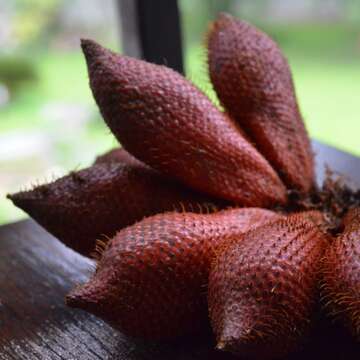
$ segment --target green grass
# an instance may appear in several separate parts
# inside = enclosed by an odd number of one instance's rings
[[[359,29],[347,26],[338,27],[320,26],[315,27],[311,26],[303,27],[290,26],[285,28],[271,28],[267,29],[278,41],[289,59],[302,112],[311,136],[322,141],[360,156],[359,134],[360,130],[360,118],[358,109],[360,98],[360,44]],[[73,143],[58,143],[56,162],[67,171],[79,165],[73,154],[77,151],[86,152],[83,165],[91,161],[95,154],[110,148],[116,144],[101,120],[89,89],[85,63],[79,51],[75,53],[38,53],[33,60],[39,77],[38,82],[22,87],[16,97],[9,105],[0,109],[0,134],[5,134],[11,131],[40,129],[49,130],[52,125],[40,110],[45,103],[58,101],[83,104],[89,106],[93,113],[93,121],[88,125],[84,134],[80,134],[76,139],[76,143],[82,143],[81,147]],[[186,65],[188,77],[198,85],[214,99],[214,94],[209,86],[205,62],[206,58],[205,53],[199,46],[190,46],[186,56]],[[11,203],[1,198],[5,195],[0,193],[0,224],[24,215],[19,211],[15,210]],[[14,184],[12,189],[0,189],[6,192],[16,190]]]
[[[87,85],[87,76],[84,62],[80,53],[38,53],[32,60],[36,68],[38,78],[36,82],[24,86],[16,95],[15,99],[11,102],[4,109],[0,109],[0,116],[5,120],[0,122],[0,132],[11,130],[18,128],[33,128],[40,125],[44,121],[39,114],[39,110],[42,105],[50,101],[63,101],[78,102],[88,104],[93,102],[90,91]]]
[[[56,148],[53,153],[52,163],[54,167],[59,166],[62,173],[78,167],[83,167],[90,163],[97,153],[100,153],[116,145],[116,141],[109,135],[109,131],[101,120],[96,106],[89,89],[86,69],[82,54],[78,53],[39,53],[33,60],[37,70],[38,80],[21,88],[14,99],[6,106],[0,109],[0,135],[4,135],[18,131],[31,131],[36,130],[49,136],[56,137],[56,128],[61,128],[61,124],[57,124],[47,118],[42,109],[44,105],[48,103],[65,102],[86,105],[92,110],[92,120],[87,126],[85,132],[71,138],[73,142],[66,142],[66,137],[56,142]],[[22,169],[7,166],[0,171],[0,224],[22,218],[25,214],[13,206],[9,200],[5,199],[5,193],[16,191],[24,184],[28,182],[31,173],[37,174],[38,172],[32,163],[20,161],[16,165]],[[12,174],[14,181],[5,188],[1,187],[1,174],[2,170],[7,175]],[[38,178],[44,178],[40,174]]]
[[[324,142],[360,156],[360,145],[359,141],[360,119],[358,109],[360,98],[360,73],[359,65],[354,63],[340,64],[309,63],[293,61],[294,76],[298,97],[304,118],[311,136]]]
[[[268,25],[259,26],[279,43],[286,53],[297,56],[306,55],[307,57],[316,58],[323,60],[330,56],[332,60],[337,59],[341,61],[345,61],[355,55],[359,55],[358,40],[359,42],[360,29],[359,25],[355,23],[333,23],[306,24]]]

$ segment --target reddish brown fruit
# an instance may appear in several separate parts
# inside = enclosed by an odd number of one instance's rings
[[[286,190],[278,176],[266,160],[241,134],[234,122],[216,108],[209,99],[179,74],[166,67],[152,64],[139,60],[116,54],[89,40],[82,40],[82,46],[88,66],[91,88],[97,103],[105,120],[112,131],[124,147],[137,158],[154,168],[179,180],[197,190],[247,206],[269,207],[275,203],[286,203]]]
[[[218,348],[249,358],[258,359],[274,359],[286,354],[297,346],[308,329],[317,298],[318,268],[319,261],[327,244],[326,239],[314,223],[309,222],[300,215],[293,215],[284,219],[280,219],[248,232],[239,238],[224,245],[210,272],[208,293],[209,311],[213,329],[216,335]]]
[[[135,166],[118,163],[106,163],[92,166],[78,172],[74,172],[52,183],[40,186],[30,191],[22,192],[8,196],[16,205],[25,211],[41,225],[68,246],[87,256],[94,250],[96,239],[106,240],[122,228],[151,215],[161,212],[174,210],[199,212],[206,211],[213,211],[216,207],[209,199],[167,179],[155,171],[144,166]]]
[[[210,262],[218,246],[229,238],[280,216],[268,210],[252,208],[227,210],[209,215],[185,213],[180,214],[174,213],[160,214],[146,219],[119,232],[107,246],[92,279],[86,284],[75,289],[67,298],[68,305],[86,310],[102,318],[129,336],[151,339],[165,339],[199,331],[208,327],[206,299],[206,289]]]
[[[304,211],[297,213],[300,216],[307,220],[307,221],[311,222],[317,226],[323,233],[327,233],[327,232],[329,225],[329,221],[324,213],[320,211],[316,210],[307,210],[309,211]],[[331,238],[331,237],[328,233],[327,235],[329,243]]]
[[[314,184],[314,177],[313,156],[310,142],[298,106],[290,70],[287,61],[274,41],[265,34],[249,24],[222,13],[212,27],[208,37],[208,56],[210,77],[220,100],[229,112],[255,143],[260,152],[265,156],[288,186],[307,193]]]
[[[358,341],[360,341],[360,209],[357,208],[349,211],[344,220],[345,230],[334,242],[327,252],[323,262],[323,297],[327,308],[332,316],[336,318],[346,326]]]
[[[316,210],[311,210],[307,211],[299,212],[298,215],[311,222],[319,227],[320,227],[324,226],[325,222],[324,214],[320,211]]]
[[[94,164],[106,163],[110,163],[112,162],[125,164],[133,166],[136,166],[147,167],[147,166],[138,160],[126,151],[125,149],[121,148],[115,148],[101,155],[96,158]]]

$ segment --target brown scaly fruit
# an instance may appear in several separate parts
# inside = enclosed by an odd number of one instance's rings
[[[328,234],[329,222],[326,216],[323,212],[316,210],[309,210],[307,211],[296,212],[293,214],[297,214],[302,217],[306,220],[312,223],[317,226],[319,230],[320,230],[327,236],[329,244],[332,240],[331,236],[332,235]]]
[[[146,167],[146,165],[141,162],[134,157],[125,150],[126,149],[120,148],[115,148],[101,155],[96,158],[94,164],[107,163],[113,162],[117,163],[121,163],[133,166],[137,166]]]
[[[328,243],[325,236],[319,231],[316,225],[300,214],[296,214],[275,221],[248,232],[239,238],[227,243],[221,248],[210,272],[208,298],[210,319],[217,341],[217,348],[251,359],[273,359],[283,356],[296,347],[308,330],[317,299],[318,267],[322,254]]]
[[[323,261],[323,278],[322,291],[324,302],[329,313],[346,326],[357,340],[360,341],[360,208],[356,208],[349,211],[344,219],[344,232],[337,237],[332,245],[327,251]]]
[[[307,211],[293,212],[289,214],[293,215],[297,215],[303,219],[313,224],[314,224],[327,240],[328,244],[331,244],[333,241],[333,236],[331,231],[333,230],[331,221],[326,213],[323,212],[318,210],[305,210]]]
[[[314,174],[313,155],[310,143],[297,102],[291,74],[287,61],[275,42],[265,34],[251,25],[226,14],[221,14],[212,26],[208,36],[208,57],[210,78],[221,102],[229,113],[240,125],[254,142],[259,150],[269,161],[285,183],[290,187],[307,193],[314,184]]]
[[[88,257],[95,248],[96,239],[104,240],[115,235],[117,231],[148,216],[167,211],[186,211],[199,212],[216,210],[216,204],[209,198],[184,187],[142,164],[132,165],[110,162],[94,165],[86,169],[72,173],[51,183],[39,186],[31,190],[8,195],[15,205],[22,209],[52,234],[68,246]]]
[[[169,213],[153,216],[120,231],[107,245],[99,261],[96,272],[89,282],[73,290],[65,299],[68,305],[86,310],[100,317],[129,336],[155,340],[162,340],[197,332],[208,328],[206,297],[206,288],[210,263],[217,247],[229,237],[238,236],[250,229],[280,216],[269,210],[252,208],[226,210],[213,214]]]
[[[278,176],[263,156],[244,138],[234,122],[214,106],[207,97],[179,74],[171,69],[113,53],[90,40],[82,40],[82,46],[87,62],[91,88],[96,101],[107,124],[126,150],[142,161],[154,168],[175,178],[193,188],[212,195],[236,202],[244,206],[253,206],[268,207],[276,203],[286,203],[286,189]]]

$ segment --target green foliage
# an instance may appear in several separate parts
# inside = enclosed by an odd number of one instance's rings
[[[35,69],[38,79],[35,83],[29,83],[19,89],[16,99],[7,106],[0,109],[0,133],[6,131],[18,128],[21,129],[30,129],[39,128],[47,121],[42,117],[41,108],[49,102],[62,102],[94,104],[88,84],[86,68],[82,55],[79,51],[75,53],[65,53],[53,51],[54,52],[39,52],[33,58],[33,62],[37,65]]]
[[[33,82],[37,79],[37,75],[35,65],[30,59],[26,58],[11,56],[5,57],[0,57],[0,83],[4,84],[9,88],[11,92],[15,92],[19,87],[25,83]]]
[[[330,61],[338,60],[343,61],[354,60],[359,62],[360,52],[359,44],[360,36],[360,25],[355,23],[329,23],[315,24],[311,23],[309,24],[266,25],[260,25],[260,27],[277,41],[283,49],[299,57],[306,57],[322,59],[327,59],[330,55]]]
[[[15,9],[16,9],[14,21],[14,35],[20,43],[25,44],[33,42],[43,35],[50,35],[45,31],[49,26],[49,24],[57,18],[52,16],[61,2],[60,0],[15,0]]]

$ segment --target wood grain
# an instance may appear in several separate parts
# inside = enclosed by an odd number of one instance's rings
[[[100,320],[84,312],[67,308],[64,304],[64,296],[73,286],[86,280],[94,269],[94,262],[79,255],[66,247],[31,220],[28,220],[0,227],[0,360],[35,359],[118,359],[122,360],[159,359],[189,360],[210,359],[219,360],[232,358],[230,355],[214,352],[211,338],[201,338],[183,339],[171,344],[145,344],[128,339]],[[358,344],[353,343],[349,336],[341,330],[325,321],[321,321],[302,352],[291,357],[291,359],[338,359],[354,360],[360,358],[360,349]],[[328,159],[331,166],[331,160],[336,158],[341,165],[341,157],[349,165],[347,174],[360,183],[359,164],[360,160],[332,149],[331,156],[326,156],[327,147],[317,144],[316,148],[322,159]],[[321,159],[318,163],[318,174],[324,166]]]
[[[208,358],[212,356],[211,341],[201,341],[195,346],[187,339],[186,346],[179,344],[156,345],[136,343],[126,338],[101,321],[86,313],[65,307],[64,296],[73,286],[86,280],[94,268],[94,263],[88,259],[81,256],[66,247],[50,235],[32,220],[28,220],[0,227],[0,252],[1,256],[0,267],[0,359],[8,360],[19,359],[154,359],[191,359]]]

